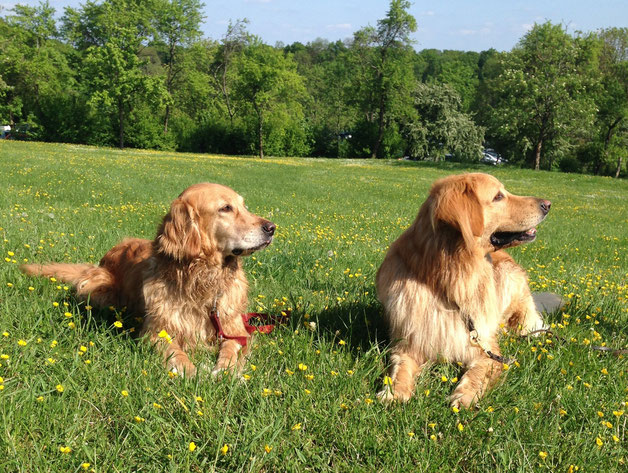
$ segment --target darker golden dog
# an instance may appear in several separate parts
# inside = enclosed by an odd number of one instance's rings
[[[551,205],[549,201],[531,197],[521,197],[509,193],[499,181],[490,175],[475,173],[447,177],[435,183],[413,224],[391,246],[378,272],[376,281],[378,296],[384,307],[391,338],[394,342],[390,357],[389,380],[378,396],[383,400],[407,401],[413,394],[416,376],[428,362],[440,360],[462,363],[466,370],[451,397],[452,406],[472,406],[497,379],[503,369],[497,340],[500,324],[505,324],[523,334],[539,329],[544,325],[532,299],[525,271],[502,249],[535,240],[536,226],[546,217]]]
[[[102,259],[99,265],[54,263],[43,265],[30,264],[22,266],[23,271],[31,275],[54,276],[75,285],[77,294],[101,306],[126,306],[135,311],[145,313],[142,332],[161,347],[168,367],[189,376],[196,373],[196,369],[186,353],[199,345],[217,341],[217,331],[210,314],[216,314],[225,333],[232,337],[221,342],[214,373],[240,365],[243,358],[240,352],[250,336],[245,327],[242,315],[246,311],[248,285],[239,257],[264,248],[271,243],[275,229],[274,223],[248,212],[242,198],[230,188],[216,184],[203,183],[191,186],[172,202],[170,211],[164,218],[153,241],[141,239],[126,239],[109,251]]]

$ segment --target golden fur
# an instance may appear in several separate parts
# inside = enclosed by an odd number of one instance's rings
[[[45,265],[23,265],[22,270],[31,275],[53,276],[73,284],[78,295],[100,306],[127,306],[130,310],[145,314],[142,332],[161,347],[167,367],[190,376],[197,372],[187,353],[197,345],[216,341],[216,331],[210,319],[212,311],[217,310],[225,333],[231,336],[249,337],[240,314],[246,312],[248,284],[239,257],[266,247],[271,243],[275,228],[273,223],[248,212],[241,197],[230,188],[216,184],[202,183],[188,187],[172,204],[169,212],[164,218],[153,241],[133,238],[123,240],[102,258],[99,265],[54,263]],[[213,374],[241,364],[241,346],[236,340],[226,339],[220,343],[218,357]],[[163,329],[169,336],[158,336]]]
[[[391,350],[389,376],[392,382],[378,394],[381,399],[407,401],[413,395],[416,376],[427,363],[439,360],[462,363],[466,370],[450,399],[454,406],[469,406],[475,404],[500,375],[503,364],[489,358],[481,348],[471,341],[468,319],[472,321],[481,341],[495,354],[500,354],[497,338],[500,324],[505,324],[523,334],[541,328],[543,323],[532,299],[525,272],[502,248],[533,240],[536,232],[534,227],[544,219],[551,205],[549,201],[510,194],[499,181],[490,175],[475,173],[447,177],[434,183],[414,222],[391,246],[377,274],[376,284],[378,296],[383,305],[393,346]]]

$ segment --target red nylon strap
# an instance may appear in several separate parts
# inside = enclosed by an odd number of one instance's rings
[[[256,313],[249,313],[245,314],[241,314],[245,329],[249,335],[257,331],[264,334],[268,334],[272,332],[274,328],[274,324],[271,324],[256,326],[250,324],[249,320],[253,318],[258,318],[264,320],[274,320],[273,317],[268,314]],[[241,336],[232,336],[225,334],[218,316],[216,312],[212,312],[210,315],[210,319],[216,331],[217,337],[235,341],[243,347],[247,345],[249,337]]]

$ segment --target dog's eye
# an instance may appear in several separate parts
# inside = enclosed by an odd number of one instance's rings
[[[497,202],[502,200],[504,197],[503,193],[499,192],[494,196],[493,202]]]
[[[218,210],[221,212],[226,212],[224,213],[232,212],[233,210],[232,206],[230,205],[225,205]]]

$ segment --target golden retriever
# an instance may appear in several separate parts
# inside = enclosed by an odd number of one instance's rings
[[[189,376],[197,371],[186,352],[199,344],[214,342],[223,335],[213,373],[241,366],[250,335],[246,329],[243,315],[247,308],[248,283],[241,264],[240,256],[248,255],[269,245],[276,228],[273,223],[248,211],[241,196],[229,188],[218,184],[200,183],[187,188],[171,205],[170,211],[164,218],[153,241],[134,238],[126,239],[106,253],[99,265],[54,263],[45,265],[30,264],[22,266],[23,271],[32,275],[53,276],[73,284],[78,295],[100,306],[126,306],[136,312],[145,314],[141,333],[160,346],[168,368]],[[219,320],[223,334],[215,326],[215,320]]]
[[[414,222],[390,247],[376,277],[377,296],[385,308],[385,316],[393,345],[391,349],[389,374],[378,396],[383,401],[393,400],[406,401],[413,395],[416,376],[427,363],[439,360],[460,363],[466,370],[450,398],[452,406],[468,407],[475,404],[500,375],[503,365],[497,338],[501,323],[525,334],[543,327],[543,321],[534,304],[524,270],[502,249],[535,240],[536,227],[546,216],[552,204],[547,200],[513,195],[495,178],[486,174],[472,173],[446,177],[434,183]]]

